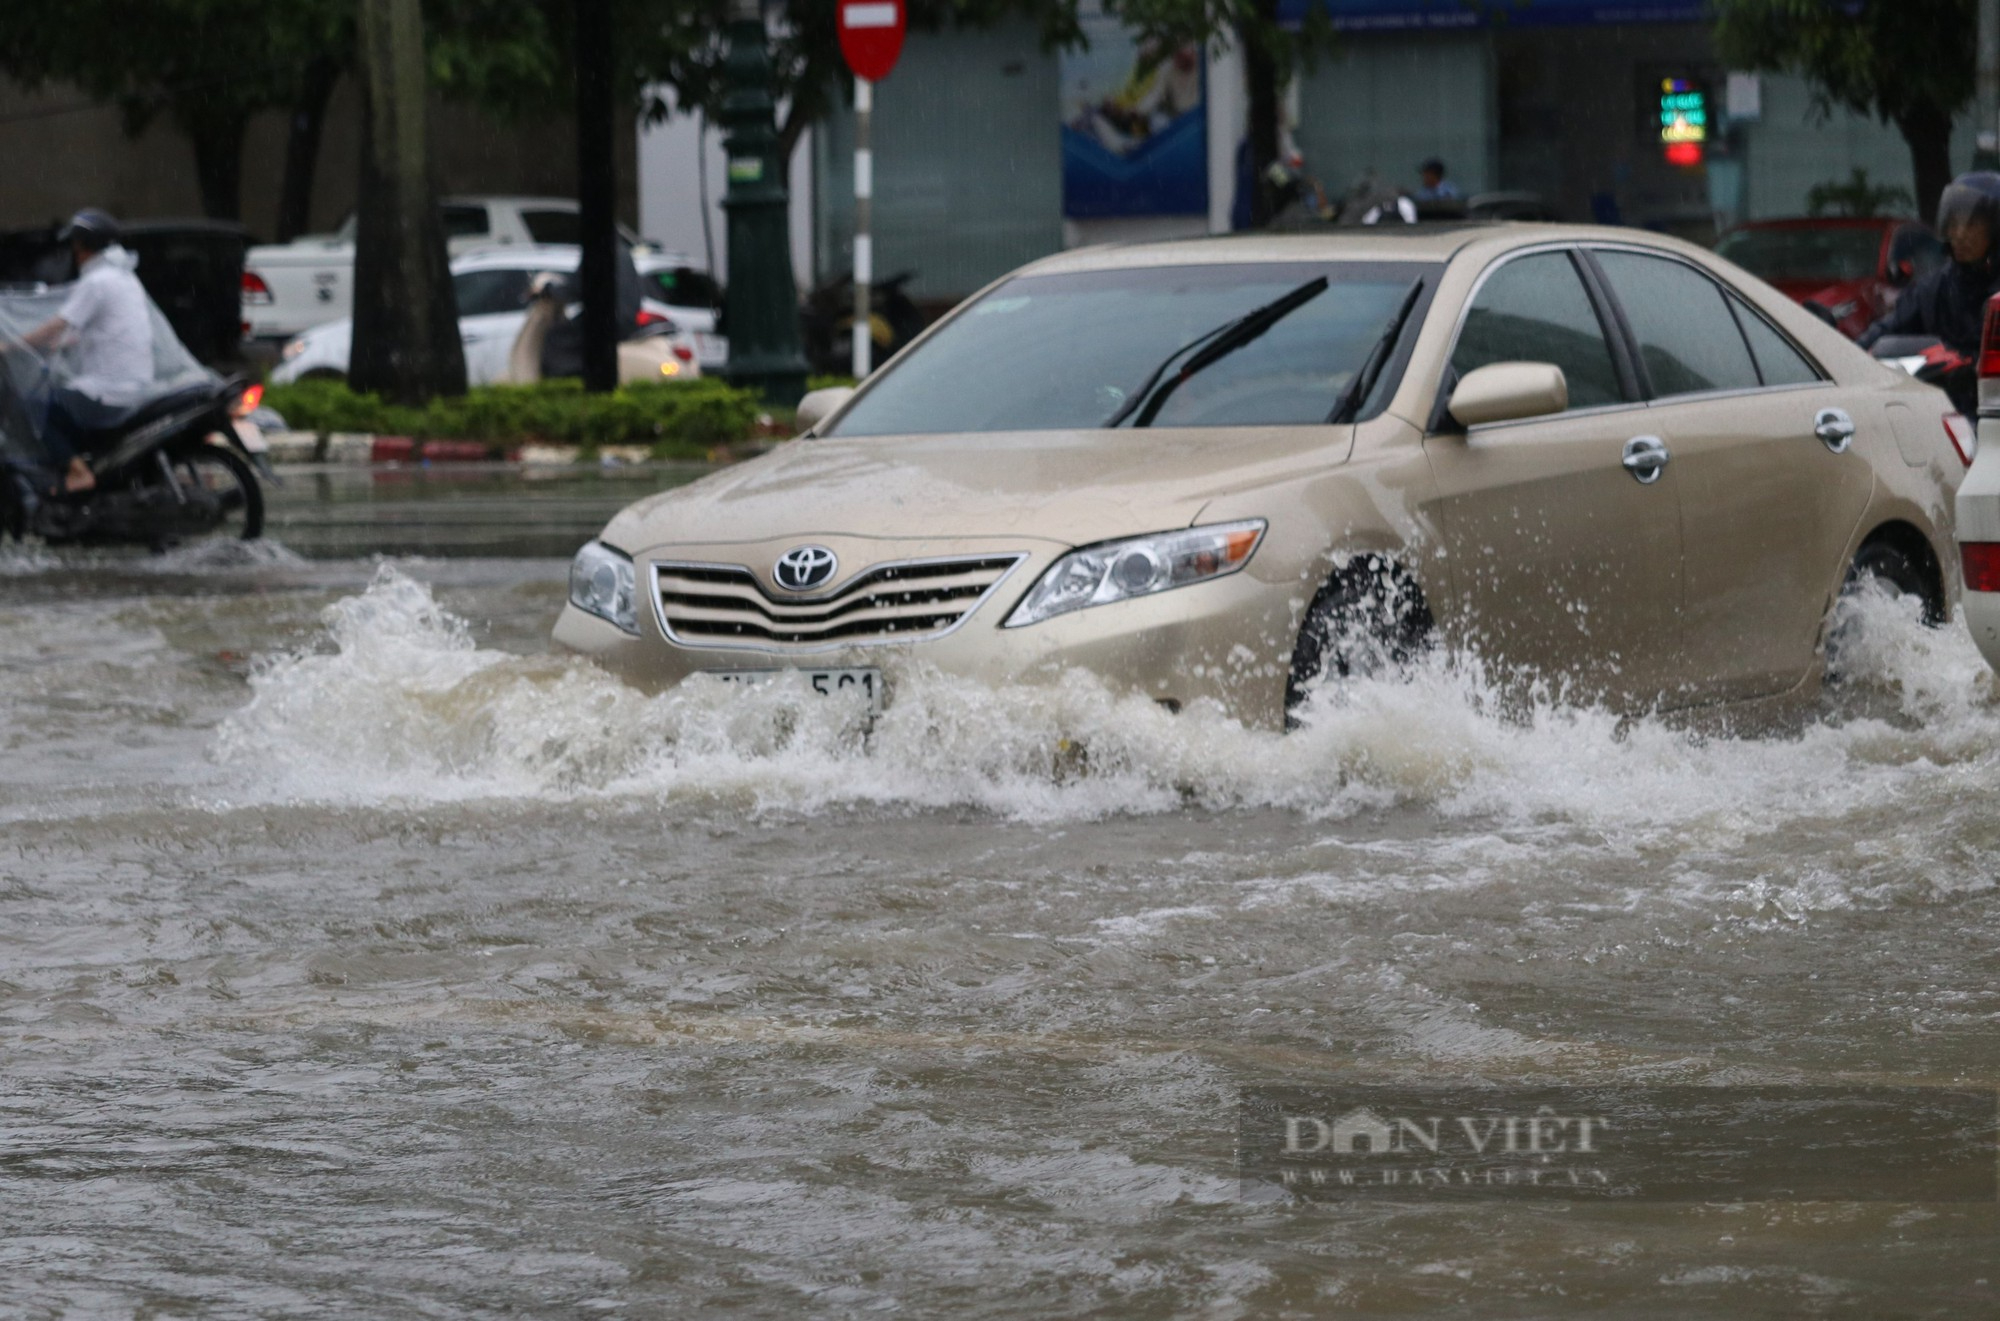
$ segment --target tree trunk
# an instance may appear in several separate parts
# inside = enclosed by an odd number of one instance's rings
[[[174,118],[192,144],[197,184],[204,215],[210,219],[236,221],[241,216],[241,171],[247,116],[236,110],[217,111],[199,102],[175,108]]]
[[[605,393],[617,389],[619,327],[616,302],[617,238],[615,226],[614,73],[614,39],[609,0],[577,0],[575,38],[576,111],[579,215],[581,234],[580,282],[583,303],[582,320],[583,377],[586,390]]]
[[[1271,176],[1272,167],[1280,160],[1281,144],[1279,68],[1269,39],[1277,21],[1276,0],[1256,0],[1257,18],[1253,25],[1238,25],[1237,37],[1243,52],[1248,115],[1247,132],[1249,151],[1251,201],[1250,218],[1253,229],[1269,226],[1276,209],[1275,190]]]
[[[340,71],[332,58],[315,59],[307,69],[300,98],[291,110],[276,227],[277,242],[287,242],[311,229],[311,202],[327,105]]]
[[[1933,106],[1920,106],[1905,112],[1895,121],[1911,153],[1915,183],[1915,201],[1918,217],[1933,222],[1941,195],[1953,177],[1950,155],[1950,144],[1952,125],[1950,116]]]
[[[425,118],[426,76],[423,27],[418,0],[361,0],[359,35],[364,104],[350,379],[355,389],[377,392],[399,404],[420,405],[439,395],[463,394],[466,374],[441,217],[430,177]]]

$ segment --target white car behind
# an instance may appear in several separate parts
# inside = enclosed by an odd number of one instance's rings
[[[1979,403],[1975,445],[1970,466],[1956,494],[1956,529],[1964,578],[1961,609],[1970,631],[1987,663],[2000,671],[2000,296],[1988,303],[1979,361]]]
[[[310,328],[351,315],[356,220],[351,214],[335,233],[301,236],[286,244],[253,246],[246,255],[242,278],[241,313],[247,340],[284,340]],[[448,251],[453,258],[487,247],[573,246],[579,242],[578,204],[572,199],[505,196],[446,197],[440,204]],[[638,238],[620,227],[627,243],[640,245]]]
[[[526,319],[526,302],[530,284],[539,273],[574,273],[581,259],[578,248],[565,245],[485,249],[457,258],[451,266],[469,385],[489,385],[506,379],[510,351]],[[667,326],[674,358],[682,365],[680,375],[691,378],[720,367],[727,359],[727,342],[716,333],[713,307],[669,305],[649,297],[642,302],[641,321],[654,317]],[[269,379],[280,384],[311,378],[343,378],[347,375],[351,344],[352,319],[342,318],[304,332],[287,342]],[[643,280],[656,268],[682,260],[667,254],[634,255]]]

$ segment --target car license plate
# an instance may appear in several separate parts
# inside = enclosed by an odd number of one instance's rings
[[[871,712],[880,712],[883,705],[883,684],[879,670],[874,668],[811,669],[775,669],[708,671],[709,675],[724,682],[745,685],[756,685],[769,682],[787,674],[801,674],[814,693],[827,696],[852,693],[862,697]]]
[[[726,336],[707,332],[695,332],[694,337],[698,359],[705,364],[726,362],[729,354],[729,343]]]

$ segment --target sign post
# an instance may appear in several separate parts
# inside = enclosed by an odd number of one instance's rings
[[[855,223],[853,249],[854,318],[852,332],[852,372],[858,381],[872,370],[870,287],[872,280],[872,87],[892,71],[904,41],[906,18],[903,0],[839,0],[838,35],[842,53],[855,78],[855,152],[854,163]]]

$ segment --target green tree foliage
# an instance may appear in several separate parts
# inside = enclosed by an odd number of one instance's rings
[[[1714,0],[1717,50],[1734,68],[1798,74],[1808,81],[1821,108],[1842,107],[1895,125],[1911,151],[1918,207],[1928,216],[1951,177],[1950,146],[1952,118],[1968,104],[1975,90],[1975,0]]]
[[[139,0],[8,0],[0,6],[0,71],[32,90],[53,81],[72,83],[94,99],[119,106],[127,132],[137,135],[162,116],[183,132],[192,143],[203,208],[212,218],[237,219],[241,209],[241,163],[245,128],[253,115],[268,108],[292,109],[317,97],[322,108],[334,75],[327,70],[329,56],[352,46],[352,0]]]

